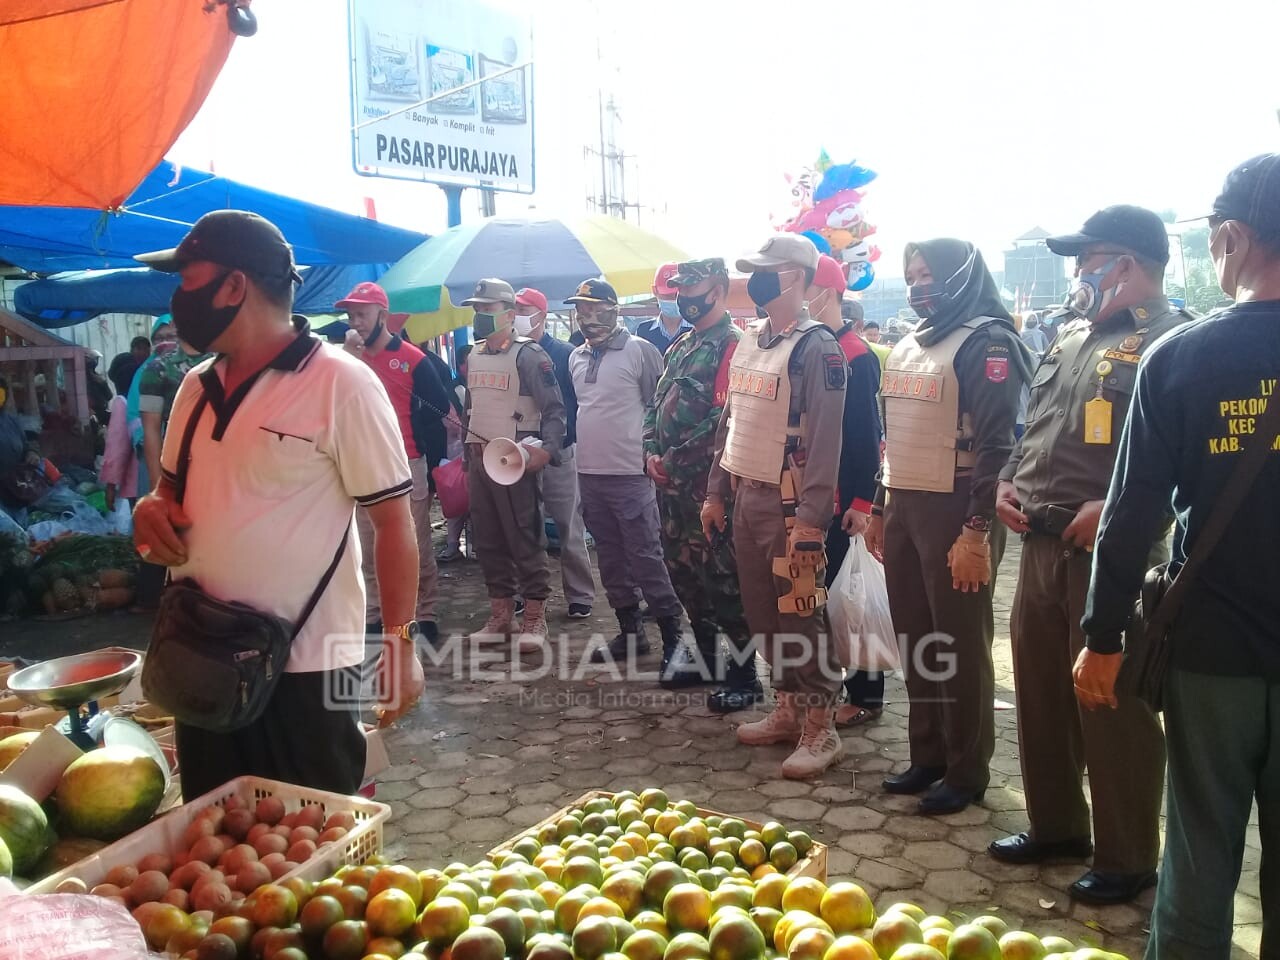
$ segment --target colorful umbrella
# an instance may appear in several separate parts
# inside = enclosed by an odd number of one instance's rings
[[[471,295],[478,280],[488,277],[501,277],[517,288],[534,287],[542,291],[553,305],[571,295],[584,278],[604,276],[623,297],[649,293],[656,268],[666,261],[687,259],[687,254],[658,237],[621,220],[605,216],[589,216],[576,221],[512,219],[490,219],[449,229],[421,244],[392,267],[380,281],[388,293],[392,310],[410,314],[406,326],[415,342],[470,324],[472,311],[455,306]]]

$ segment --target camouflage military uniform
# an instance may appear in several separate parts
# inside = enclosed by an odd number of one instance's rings
[[[656,388],[654,402],[645,419],[644,455],[659,455],[670,485],[657,487],[665,559],[673,586],[689,617],[700,650],[707,661],[715,649],[717,635],[723,632],[736,650],[745,650],[751,639],[740,597],[731,527],[709,543],[702,530],[700,512],[706,493],[707,476],[714,457],[715,434],[727,393],[728,360],[741,336],[727,314],[706,331],[690,330],[673,343],[666,355],[666,368]]]

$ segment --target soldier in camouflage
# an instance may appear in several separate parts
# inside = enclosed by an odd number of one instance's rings
[[[724,306],[729,294],[729,277],[723,259],[682,262],[668,282],[677,289],[681,317],[693,326],[667,350],[666,367],[645,422],[644,445],[647,472],[657,487],[665,560],[673,585],[689,617],[700,658],[692,661],[680,651],[663,675],[663,686],[682,686],[701,682],[711,675],[723,676],[726,684],[707,699],[709,708],[718,712],[731,712],[752,706],[761,696],[751,636],[741,601],[731,530],[715,531],[710,542],[701,528],[700,513],[714,452],[716,430],[727,395],[729,364],[740,336]],[[730,645],[728,663],[720,670],[719,636],[723,632]]]

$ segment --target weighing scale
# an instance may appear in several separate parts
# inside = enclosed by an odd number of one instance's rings
[[[97,699],[121,692],[138,672],[143,660],[141,653],[122,649],[111,649],[59,658],[36,664],[13,673],[8,679],[9,690],[29,703],[67,710],[68,717],[57,724],[57,729],[83,750],[93,750],[97,745],[97,734],[107,717],[99,714]],[[81,717],[81,707],[87,705],[87,716]]]

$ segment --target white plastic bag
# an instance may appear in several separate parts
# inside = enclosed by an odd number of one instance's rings
[[[0,892],[0,956],[7,960],[149,960],[153,955],[149,953],[141,929],[123,906],[89,895],[25,895],[5,896]]]
[[[883,565],[870,554],[861,535],[851,539],[849,549],[828,593],[828,611],[836,655],[845,668],[868,671],[892,671],[900,668],[897,640],[890,616],[885,577]]]
[[[132,534],[132,514],[127,500],[120,496],[116,501],[114,510],[108,513],[105,518],[110,533],[127,536]]]

